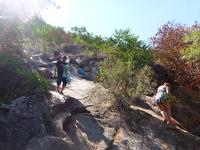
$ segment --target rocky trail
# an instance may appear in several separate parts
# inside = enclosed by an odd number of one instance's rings
[[[63,136],[61,137],[69,139],[73,144],[72,149],[81,149],[85,150],[92,149],[111,149],[116,139],[117,134],[118,130],[117,127],[120,119],[116,112],[108,112],[108,108],[105,107],[106,100],[107,100],[105,96],[100,99],[94,98],[94,91],[92,91],[95,87],[95,83],[89,81],[83,80],[85,79],[74,78],[70,86],[64,90],[64,96],[61,95],[54,91],[50,91],[53,96],[51,103],[54,122],[58,130],[58,135]]]
[[[158,110],[151,104],[152,97],[148,97],[144,100],[137,100],[125,110],[116,110],[111,107],[114,99],[107,90],[97,83],[73,76],[73,79],[71,83],[64,91],[64,95],[59,94],[56,90],[56,84],[55,80],[51,80],[52,89],[50,91],[50,97],[45,99],[45,103],[33,98],[23,96],[16,99],[10,103],[0,107],[0,150],[200,150],[200,138],[178,127],[170,126],[164,124]]]
[[[108,100],[109,96],[103,87],[99,93],[96,89],[101,87],[96,83],[75,77],[69,87],[64,90],[64,96],[59,94],[55,91],[51,91],[52,97],[50,104],[52,109],[53,121],[57,129],[57,136],[61,137],[67,142],[71,143],[70,148],[73,149],[87,150],[89,149],[93,150],[116,149],[124,150],[157,149],[192,149],[190,150],[199,149],[200,145],[200,139],[184,130],[176,127],[164,125],[161,118],[152,106],[147,103],[145,105],[150,107],[143,108],[144,105],[134,105],[130,106],[130,110],[127,110],[128,114],[121,114],[111,108]]]

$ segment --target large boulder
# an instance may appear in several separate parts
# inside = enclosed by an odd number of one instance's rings
[[[153,111],[139,107],[136,107],[132,109],[127,109],[125,115],[125,119],[129,127],[130,131],[126,134],[124,134],[125,139],[127,139],[126,145],[132,146],[136,147],[133,149],[154,149],[158,150],[162,149],[171,150],[198,150],[200,146],[200,138],[191,134],[190,133],[186,131],[176,127],[163,124],[159,119],[155,117],[156,115]]]
[[[27,143],[33,138],[39,137],[43,137],[54,132],[52,124],[51,125],[50,115],[48,110],[44,103],[38,100],[34,100],[24,96],[14,100],[2,111],[0,111],[0,150],[23,150]]]
[[[39,67],[37,70],[39,74],[48,79],[51,79],[53,76],[53,74],[50,69],[43,67]]]

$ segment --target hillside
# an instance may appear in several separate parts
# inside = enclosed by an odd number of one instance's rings
[[[73,27],[68,31],[64,28],[48,24],[40,13],[54,7],[56,11],[66,6],[59,7],[54,0],[36,0],[32,1],[22,0],[15,2],[8,0],[0,1],[0,150],[127,150],[200,150],[200,144],[200,37],[200,24],[197,22],[190,26],[172,21],[160,26],[154,36],[146,43],[129,28],[125,29],[117,29],[108,37],[103,37],[90,32],[84,27]],[[98,18],[99,22],[95,22],[94,27],[100,30],[97,25],[102,20]],[[109,27],[108,20],[103,28]],[[52,22],[59,23],[59,17]],[[81,16],[88,12],[87,8]],[[73,14],[79,11],[75,8]],[[118,26],[111,20],[113,26]],[[51,17],[50,19],[54,18],[54,12]]]
[[[33,150],[45,150],[84,149],[88,150],[119,149],[123,150],[126,149],[166,149],[197,150],[200,145],[200,141],[199,137],[195,136],[184,130],[172,126],[164,125],[158,113],[157,113],[146,103],[138,105],[133,105],[127,110],[120,113],[111,107],[110,101],[108,101],[109,95],[105,89],[101,87],[96,83],[75,77],[74,76],[72,83],[64,92],[65,96],[61,95],[54,91],[50,91],[52,97],[45,102],[50,108],[50,112],[43,106],[39,103],[27,98],[22,97],[14,101],[12,105],[7,105],[8,111],[1,112],[1,135],[0,133],[1,143],[1,149],[4,150],[18,149]],[[56,83],[52,82],[53,86]],[[2,132],[3,131],[7,131],[7,133]]]

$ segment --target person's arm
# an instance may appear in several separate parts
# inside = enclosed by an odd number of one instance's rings
[[[164,87],[166,88],[166,93],[169,94],[170,92],[170,90],[168,86]]]
[[[54,77],[56,77],[57,68],[58,67],[54,66]]]
[[[57,62],[54,67],[54,77],[56,77],[57,70],[58,64],[58,62]]]

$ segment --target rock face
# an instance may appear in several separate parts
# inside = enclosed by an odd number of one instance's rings
[[[44,67],[39,67],[37,71],[38,71],[39,74],[48,79],[51,79],[53,77],[53,73],[50,71],[51,70]]]
[[[44,104],[44,103],[34,100],[31,99],[27,97],[21,97],[16,99],[8,105],[7,104],[7,109],[0,112],[0,150],[23,150],[25,146],[32,138],[39,137],[43,137],[49,134],[53,134],[53,130],[48,111]]]
[[[37,138],[30,140],[30,141],[27,145],[25,150],[74,150],[70,147],[70,143],[69,143],[58,137],[48,136],[41,138]]]
[[[163,124],[159,115],[149,104],[144,101],[136,101],[130,108],[126,108],[126,111],[121,110],[121,112],[111,109],[108,99],[112,99],[104,88],[97,94],[92,89],[99,85],[82,79],[74,78],[70,86],[64,90],[64,96],[54,91],[51,91],[52,96],[48,103],[51,108],[51,114],[50,116],[49,111],[43,102],[31,99],[27,97],[21,97],[13,101],[8,105],[0,107],[0,150],[153,150],[198,150],[200,146],[200,138],[187,132],[181,129]]]
[[[71,86],[64,91],[69,95],[66,99],[59,99],[59,95],[57,95],[57,102],[54,98],[53,110],[54,114],[54,122],[57,126],[60,134],[65,140],[72,144],[69,146],[73,149],[88,150],[150,150],[154,149],[157,150],[167,149],[165,150],[198,150],[200,146],[200,138],[191,134],[186,131],[176,127],[163,124],[162,119],[155,110],[153,110],[152,106],[144,101],[140,101],[134,104],[134,106],[121,112],[116,111],[109,108],[109,105],[106,104],[108,97],[105,91],[101,91],[98,96],[93,92],[90,91],[90,87],[94,88],[94,83],[85,80],[74,79]],[[92,93],[92,96],[86,97],[88,90]]]
[[[129,142],[128,140],[129,145],[133,145],[137,146],[133,149],[159,149],[180,150],[198,150],[200,146],[200,138],[197,137],[185,131],[172,126],[166,125],[156,118],[153,117],[147,113],[143,111],[138,110],[134,109],[136,110],[127,110],[126,117],[126,122],[128,123],[130,132],[132,136],[131,140]]]

